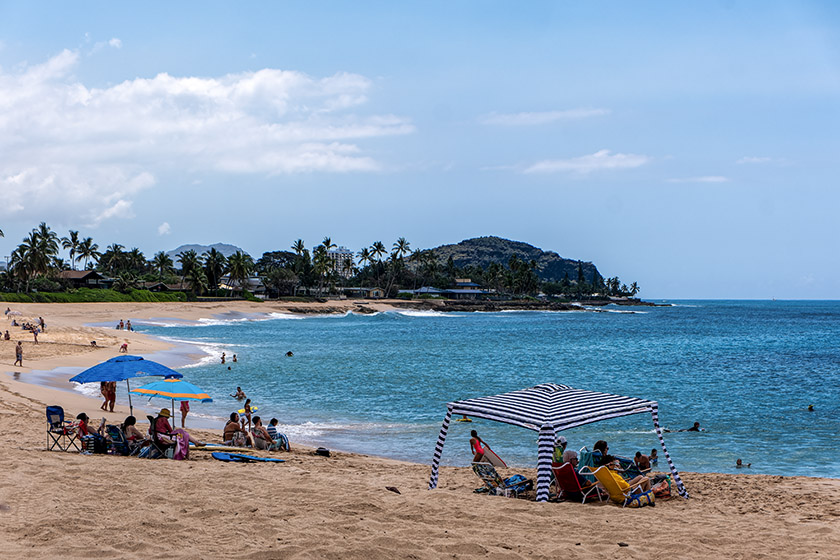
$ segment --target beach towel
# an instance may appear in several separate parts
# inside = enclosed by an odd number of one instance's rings
[[[173,433],[175,441],[175,449],[172,458],[176,460],[184,460],[188,459],[189,453],[189,435],[182,429],[175,429]]]

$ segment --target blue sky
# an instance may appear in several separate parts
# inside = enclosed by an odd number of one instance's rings
[[[283,3],[279,2],[65,3],[0,2],[0,226],[7,235],[0,243],[4,256],[41,220],[63,235],[74,228],[103,246],[115,242],[151,253],[186,243],[232,242],[254,255],[288,247],[299,237],[310,246],[327,237],[356,251],[378,239],[389,245],[402,235],[419,249],[482,235],[501,235],[596,264],[604,275],[638,282],[646,298],[836,298],[840,285],[838,159],[840,120],[840,8],[832,2],[563,2]]]

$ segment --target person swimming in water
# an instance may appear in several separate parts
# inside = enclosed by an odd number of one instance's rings
[[[286,354],[287,357],[291,357],[293,356],[293,352],[291,351],[287,351]]]
[[[751,467],[751,463],[747,463],[746,465],[743,464],[742,459],[738,458],[736,461],[736,468],[740,468],[747,467],[747,468]]]

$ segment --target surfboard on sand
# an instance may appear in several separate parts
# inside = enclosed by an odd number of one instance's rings
[[[280,459],[268,458],[242,454],[234,454],[222,452],[214,452],[211,456],[215,459],[226,462],[264,462],[281,463],[286,461]]]
[[[483,457],[483,460],[490,463],[495,467],[507,467],[506,463],[494,452],[485,444],[485,449]]]

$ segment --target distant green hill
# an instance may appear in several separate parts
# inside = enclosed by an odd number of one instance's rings
[[[571,281],[577,280],[579,261],[564,258],[552,251],[544,251],[529,244],[493,236],[466,239],[460,243],[440,246],[434,249],[434,253],[440,263],[445,264],[451,255],[455,265],[459,267],[476,266],[485,268],[495,261],[507,265],[509,258],[515,254],[518,258],[527,262],[534,260],[538,263],[538,276],[545,281],[560,282],[567,273]],[[590,262],[581,262],[586,282],[591,282],[597,270],[596,266]]]

